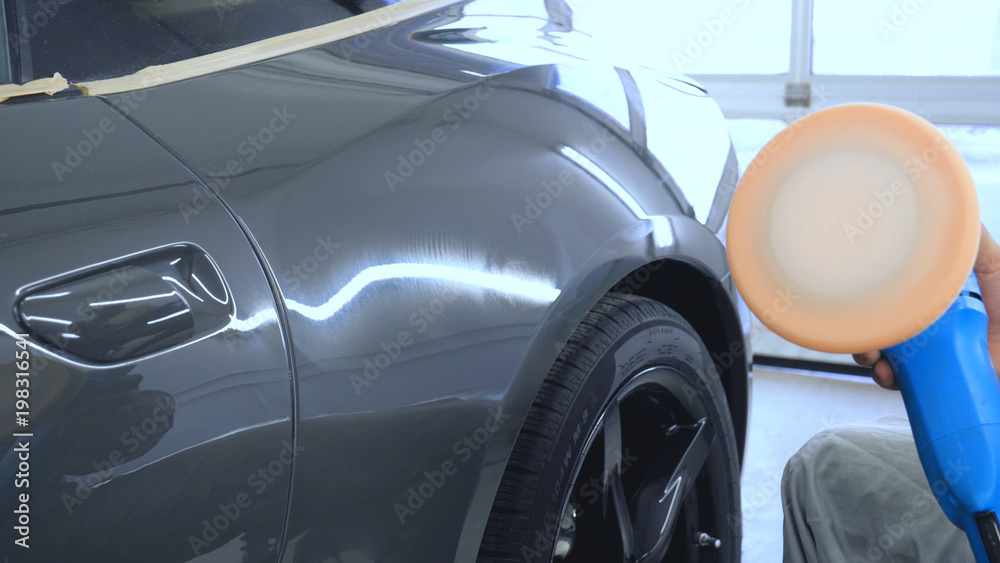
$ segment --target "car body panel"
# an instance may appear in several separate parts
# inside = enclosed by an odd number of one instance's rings
[[[632,291],[660,299],[687,315],[712,350],[735,357],[719,364],[742,448],[748,391],[745,348],[724,249],[716,234],[737,170],[720,111],[697,85],[684,78],[581,58],[585,40],[557,1],[495,13],[495,2],[463,2],[341,40],[255,64],[141,90],[32,104],[47,127],[46,106],[105,103],[149,136],[137,142],[177,179],[153,204],[146,229],[98,250],[88,248],[123,231],[90,223],[66,253],[6,289],[16,291],[40,279],[165,244],[193,242],[214,258],[235,294],[238,315],[226,331],[139,362],[141,367],[182,354],[212,362],[205,386],[233,380],[254,397],[205,401],[205,428],[219,439],[174,456],[185,468],[200,468],[219,455],[232,461],[214,473],[226,486],[200,485],[209,520],[283,451],[294,426],[291,496],[284,545],[267,532],[284,512],[278,480],[251,509],[270,513],[259,524],[247,517],[200,553],[223,559],[247,552],[251,561],[272,560],[280,548],[283,561],[474,561],[500,478],[528,407],[558,353],[588,310],[609,290]],[[58,192],[48,203],[67,210],[48,226],[48,239],[65,239],[79,207]],[[83,114],[59,136],[36,136],[47,151],[61,154],[74,133],[96,116]],[[134,177],[143,176],[132,167],[151,158],[109,145],[100,149]],[[169,516],[199,534],[203,526],[188,510]],[[166,546],[166,553],[195,553],[187,542]],[[252,544],[230,539],[251,525]],[[129,218],[139,213],[127,207],[103,210]],[[68,178],[99,191],[74,169]],[[149,538],[150,550],[168,538]]]
[[[30,495],[30,560],[181,561],[217,550],[246,549],[252,561],[274,560],[283,529],[290,474],[288,464],[267,483],[247,483],[251,473],[275,460],[293,439],[291,391],[288,357],[272,292],[252,248],[232,217],[219,205],[185,225],[175,203],[198,189],[204,199],[214,197],[176,160],[100,98],[77,98],[13,105],[0,110],[0,137],[3,148],[3,196],[0,202],[0,261],[5,265],[0,287],[6,301],[0,312],[0,359],[3,397],[2,452],[5,551],[12,546],[13,493]],[[178,246],[200,249],[213,259],[227,282],[233,312],[226,324],[154,353],[131,356],[125,361],[95,363],[29,336],[29,429],[33,435],[12,440],[16,334],[27,331],[15,312],[32,286],[59,284],[61,280],[109,263],[131,264],[150,250]],[[137,276],[124,272],[89,293],[76,293],[76,303],[64,299],[69,326],[66,339],[88,337],[86,305],[118,301],[141,301]],[[30,447],[30,470],[23,487],[13,487],[18,443]],[[251,503],[220,517],[221,511],[243,493]],[[123,306],[114,322],[126,322],[135,310]],[[248,319],[262,319],[253,329],[242,329]]]
[[[298,445],[305,450],[297,461],[285,561],[311,561],[326,555],[370,561],[469,561],[474,555],[506,460],[530,402],[558,352],[588,308],[630,272],[668,256],[692,263],[731,298],[724,249],[716,236],[696,220],[682,188],[645,145],[645,113],[655,113],[663,130],[705,133],[706,142],[687,136],[687,154],[710,155],[671,163],[706,169],[678,175],[692,188],[714,191],[731,166],[728,139],[715,103],[690,84],[642,76],[643,88],[656,90],[656,109],[636,107],[636,84],[629,71],[549,53],[556,63],[525,65],[456,48],[478,40],[454,31],[461,5],[349,39],[242,68],[144,90],[108,98],[202,178],[245,225],[271,267],[287,309],[297,377]],[[618,81],[602,92],[571,87],[589,73]],[[195,218],[206,209],[178,201],[184,217]]]

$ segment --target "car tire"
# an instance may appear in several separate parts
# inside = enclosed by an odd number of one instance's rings
[[[520,431],[497,492],[478,555],[478,562],[649,562],[670,561],[739,562],[741,541],[738,456],[735,435],[723,388],[706,347],[692,327],[680,315],[659,302],[637,296],[610,293],[590,311],[561,352],[537,394]]]

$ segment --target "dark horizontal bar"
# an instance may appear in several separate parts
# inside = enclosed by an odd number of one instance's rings
[[[832,373],[864,377],[871,377],[872,369],[861,366],[801,359],[755,354],[752,361],[756,365],[792,369]]]

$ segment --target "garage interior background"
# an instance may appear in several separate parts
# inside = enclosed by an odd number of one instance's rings
[[[642,0],[625,5],[599,0],[567,0],[574,13],[574,26],[599,38],[608,47],[608,57],[631,56],[636,65],[682,71],[704,84],[726,114],[742,171],[759,149],[788,123],[812,111],[835,104],[859,101],[885,102],[914,112],[939,125],[969,163],[980,196],[982,219],[995,235],[1000,235],[1000,0],[708,0],[697,2]],[[756,323],[752,334],[756,362],[750,435],[743,477],[744,561],[779,561],[781,557],[781,504],[779,486],[784,463],[810,436],[827,427],[873,419],[889,414],[906,417],[900,396],[876,387],[868,378],[848,374],[853,366],[850,357],[815,353],[790,344]]]

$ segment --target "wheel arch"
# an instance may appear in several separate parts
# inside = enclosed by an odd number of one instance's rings
[[[631,272],[616,285],[615,291],[629,293],[655,300],[675,310],[691,324],[706,346],[723,385],[736,433],[738,451],[741,464],[744,455],[749,407],[748,349],[744,344],[738,312],[731,307],[729,296],[723,282],[715,279],[694,263],[684,259],[673,257],[653,262],[660,266],[654,270],[645,265]],[[647,281],[643,283],[638,280],[645,277],[644,271],[649,271]]]
[[[516,377],[502,401],[502,409],[513,416],[507,431],[494,434],[489,442],[478,485],[470,504],[456,554],[456,562],[474,560],[506,465],[529,408],[560,351],[587,314],[608,291],[628,292],[655,300],[677,311],[694,327],[705,344],[720,375],[736,433],[739,460],[742,464],[749,410],[750,374],[747,359],[749,354],[737,303],[735,286],[731,282],[724,246],[714,233],[693,218],[675,215],[655,218],[636,225],[606,246],[564,289],[550,310],[547,321],[539,332]]]

